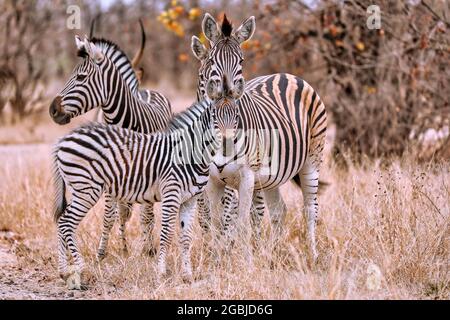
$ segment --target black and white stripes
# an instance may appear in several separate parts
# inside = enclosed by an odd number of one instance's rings
[[[131,64],[128,58],[117,45],[105,39],[82,40],[76,36],[77,52],[83,59],[76,67],[64,88],[54,100],[50,107],[50,114],[55,122],[62,124],[68,123],[71,118],[78,116],[96,107],[101,108],[103,112],[104,122],[117,125],[144,133],[150,133],[164,130],[172,116],[170,102],[162,95],[154,91],[149,91],[149,102],[143,101],[139,95],[138,83]],[[103,258],[105,254],[110,231],[116,217],[115,211],[119,211],[121,220],[120,231],[124,250],[126,250],[125,231],[125,223],[130,215],[131,203],[117,203],[111,199],[110,195],[105,194],[105,210],[103,230],[98,253],[98,258]],[[144,223],[143,230],[145,234],[152,235],[148,228],[152,225],[153,217],[152,206],[142,208],[141,219]],[[152,248],[152,242],[150,237],[145,237],[144,250],[150,253],[155,252]]]
[[[213,211],[217,214],[222,211],[221,200],[225,186],[230,186],[239,190],[239,217],[247,217],[253,203],[253,221],[256,232],[264,210],[261,191],[264,193],[274,226],[279,230],[284,219],[286,208],[277,188],[293,177],[300,181],[304,198],[311,252],[315,259],[317,255],[315,240],[315,223],[318,212],[317,194],[319,171],[325,139],[326,125],[326,114],[325,107],[318,95],[308,83],[298,77],[284,73],[280,73],[256,78],[246,83],[245,88],[238,102],[240,113],[238,130],[233,142],[234,149],[231,157],[216,157],[213,162],[207,192]],[[243,55],[241,48],[235,44],[247,40],[253,34],[255,27],[254,17],[247,19],[234,33],[226,17],[221,28],[210,15],[206,13],[203,23],[203,31],[210,43],[211,49],[206,49],[197,37],[193,37],[191,46],[194,53],[201,61],[199,73],[198,97],[208,97],[214,101],[219,91],[221,97],[233,96],[233,92],[226,92],[230,84],[217,79],[231,79],[235,87],[241,83]],[[215,82],[219,88],[208,92],[208,87],[211,82]],[[209,215],[200,211],[200,217]],[[207,211],[207,206],[200,207]]]
[[[104,190],[114,198],[123,202],[151,203],[162,201],[162,225],[158,263],[159,272],[164,275],[166,268],[165,256],[174,233],[178,210],[180,213],[180,223],[182,231],[181,242],[183,253],[183,272],[188,277],[192,276],[189,254],[194,216],[195,196],[202,192],[208,182],[209,168],[213,156],[220,145],[223,132],[234,129],[236,124],[221,125],[219,115],[224,108],[229,114],[238,112],[232,100],[221,100],[213,105],[206,102],[197,103],[174,119],[166,132],[148,135],[110,125],[94,124],[81,127],[62,138],[55,147],[54,156],[56,196],[55,197],[55,219],[58,225],[59,247],[59,271],[64,276],[68,271],[66,250],[69,250],[79,271],[83,269],[83,260],[78,250],[74,236],[78,224],[97,201]],[[70,201],[66,206],[64,194],[65,187],[71,195]],[[190,151],[183,154],[183,150]]]
[[[94,108],[101,108],[104,113],[104,119],[106,123],[113,124],[147,133],[163,130],[172,116],[171,106],[167,98],[156,92],[150,91],[149,102],[141,100],[138,90],[138,82],[128,57],[113,43],[105,39],[82,40],[76,36],[78,53],[83,59],[75,68],[71,76],[60,93],[50,107],[50,115],[56,123],[63,124],[69,122],[71,118],[81,115]],[[123,87],[128,87],[128,91],[125,95]],[[104,57],[108,58],[106,65]]]
[[[166,270],[166,253],[174,235],[178,212],[181,230],[182,264],[184,276],[191,277],[190,249],[195,208],[197,202],[202,225],[207,230],[210,207],[213,215],[221,216],[225,231],[232,223],[235,216],[251,218],[255,236],[259,238],[265,198],[275,229],[279,232],[283,225],[286,209],[278,188],[292,178],[301,184],[305,205],[311,253],[316,258],[315,224],[318,212],[317,189],[326,129],[326,113],[324,105],[317,94],[307,82],[293,75],[281,73],[259,77],[245,83],[242,71],[244,57],[240,45],[254,34],[255,21],[252,16],[234,31],[226,16],[221,28],[208,13],[203,21],[203,30],[212,47],[207,50],[195,36],[192,42],[193,52],[201,61],[197,94],[198,102],[171,120],[172,114],[168,101],[162,96],[149,94],[149,100],[145,102],[138,90],[138,82],[127,57],[111,42],[76,38],[78,53],[83,59],[61,92],[50,107],[50,113],[55,122],[63,124],[95,107],[102,107],[106,124],[92,124],[78,128],[60,140],[54,150],[55,218],[58,226],[59,250],[59,270],[64,277],[69,273],[67,250],[74,260],[77,273],[81,271],[84,263],[76,244],[75,233],[77,226],[103,193],[107,194],[106,208],[102,237],[98,253],[99,258],[104,256],[116,209],[120,213],[123,244],[126,248],[124,230],[132,202],[145,205],[141,219],[145,239],[150,240],[154,222],[153,207],[154,202],[162,202],[162,213],[158,272],[163,275]],[[239,190],[238,201],[231,188]],[[69,203],[65,197],[66,190],[70,194]]]

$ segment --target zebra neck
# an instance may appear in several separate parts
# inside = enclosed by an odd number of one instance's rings
[[[175,158],[178,164],[192,166],[196,167],[196,172],[205,174],[209,169],[210,164],[214,155],[220,149],[220,132],[214,126],[214,110],[209,105],[199,117],[188,126],[172,131],[170,135],[172,147],[172,154]]]
[[[104,114],[105,123],[117,125],[124,128],[146,132],[145,128],[140,128],[139,122],[135,121],[136,115],[145,114],[144,107],[145,109],[145,102],[141,101],[138,96],[132,93],[129,87],[125,84],[120,75],[116,74],[116,84],[115,88],[110,88],[108,92],[112,92],[106,104],[102,107]]]

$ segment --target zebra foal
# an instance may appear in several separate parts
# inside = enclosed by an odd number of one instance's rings
[[[87,213],[96,203],[105,190],[116,200],[146,204],[162,201],[162,213],[161,224],[160,247],[158,259],[158,275],[164,275],[166,271],[166,254],[174,234],[178,211],[182,233],[180,240],[182,251],[182,272],[184,277],[188,279],[192,278],[192,269],[190,259],[190,251],[196,200],[196,196],[204,190],[209,178],[209,168],[212,157],[220,147],[222,137],[225,132],[236,129],[237,109],[232,99],[223,99],[213,104],[205,101],[193,105],[186,111],[174,117],[167,131],[148,135],[114,126],[95,124],[80,127],[62,138],[55,147],[53,154],[55,192],[54,217],[57,224],[58,236],[59,271],[64,280],[68,278],[67,249],[74,260],[76,277],[79,277],[84,265],[83,259],[77,247],[75,236],[76,228]],[[65,193],[66,189],[70,195],[70,203],[66,202]]]

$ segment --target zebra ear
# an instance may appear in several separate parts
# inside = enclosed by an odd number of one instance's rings
[[[252,37],[254,33],[256,28],[255,17],[251,16],[242,23],[240,27],[236,30],[235,35],[239,43],[243,43],[243,42],[248,40]]]
[[[212,43],[216,42],[220,37],[221,36],[221,32],[219,26],[215,20],[209,13],[205,13],[205,15],[202,22],[202,30],[208,40]]]
[[[191,49],[196,58],[201,61],[207,56],[207,49],[203,44],[198,37],[194,36],[192,36],[191,41]]]
[[[86,58],[88,55],[88,51],[86,47],[85,43],[77,34],[75,37],[75,40],[77,48],[77,54],[79,57]]]
[[[78,35],[75,35],[75,39],[76,45],[78,50],[83,50],[84,48],[84,43]]]
[[[99,48],[93,43],[88,40],[87,37],[85,37],[84,42],[85,47],[89,56],[94,62],[98,64],[102,62],[104,58],[104,55],[100,48]]]

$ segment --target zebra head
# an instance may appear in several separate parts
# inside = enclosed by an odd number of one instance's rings
[[[202,23],[202,30],[211,45],[209,51],[196,36],[192,36],[191,48],[194,54],[201,62],[201,66],[199,72],[198,99],[207,98],[215,100],[227,97],[237,100],[243,95],[245,82],[242,74],[243,52],[240,46],[243,42],[251,38],[255,30],[255,19],[253,16],[247,19],[234,32],[232,26],[225,14],[221,27],[210,14],[206,13]]]
[[[222,97],[214,101],[215,117],[215,128],[220,132],[220,136],[225,140],[232,140],[235,136],[238,125],[239,115],[239,108],[237,104],[235,99],[231,99],[226,97]]]
[[[104,77],[105,71],[112,68],[110,61],[105,56],[101,49],[87,39],[82,40],[76,35],[75,39],[78,51],[78,55],[84,59],[75,68],[71,76],[64,86],[64,88],[53,101],[50,106],[49,111],[50,115],[55,122],[59,124],[66,124],[70,122],[70,119],[86,112],[94,108],[99,107],[105,104],[108,96],[105,92],[105,82]]]
[[[207,157],[202,159],[210,163],[212,160],[211,156],[214,157],[219,154],[227,157],[232,155],[234,150],[234,142],[239,121],[239,108],[235,99],[222,98],[212,101],[204,99],[193,106],[199,105],[200,107],[207,108],[206,112],[204,112],[207,116],[203,119],[199,133],[203,143],[200,145],[201,153]]]

